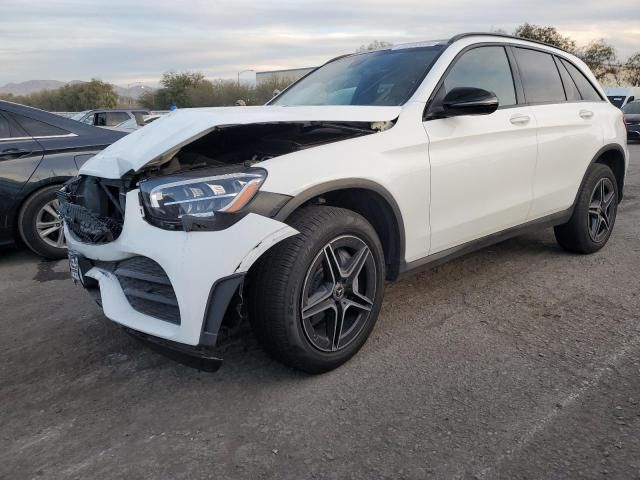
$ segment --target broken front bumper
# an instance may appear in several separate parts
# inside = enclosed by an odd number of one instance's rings
[[[101,302],[106,316],[113,321],[138,332],[186,345],[215,345],[220,324],[230,298],[240,284],[244,275],[255,261],[274,244],[298,232],[294,229],[278,221],[253,213],[247,215],[227,229],[218,231],[169,231],[152,226],[144,220],[137,189],[127,193],[124,221],[121,234],[113,242],[97,245],[84,243],[77,240],[65,224],[65,232],[69,251],[87,259],[83,276],[95,279],[99,284]]]

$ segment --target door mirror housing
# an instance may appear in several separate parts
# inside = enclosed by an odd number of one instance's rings
[[[447,117],[466,115],[485,115],[490,114],[496,111],[499,105],[498,97],[492,92],[483,89],[471,87],[457,87],[448,92],[442,101],[442,116]]]

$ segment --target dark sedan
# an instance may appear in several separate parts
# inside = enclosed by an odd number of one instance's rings
[[[640,139],[640,101],[635,101],[626,105],[622,109],[624,116],[624,121],[627,131],[627,136],[628,140],[639,141]]]
[[[121,132],[94,127],[40,110],[0,100],[0,245],[11,244],[20,239],[35,252],[47,258],[60,258],[66,255],[64,234],[57,210],[58,206],[55,194],[62,184],[71,177],[77,175],[78,169],[87,159],[125,135]]]

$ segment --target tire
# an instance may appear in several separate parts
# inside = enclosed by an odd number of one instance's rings
[[[578,195],[572,216],[569,221],[565,224],[554,227],[555,237],[560,246],[566,250],[574,253],[587,254],[593,253],[601,249],[606,244],[610,237],[616,220],[619,196],[617,182],[612,170],[607,165],[595,163],[589,168]]]
[[[66,256],[67,252],[61,220],[57,216],[57,204],[56,193],[61,185],[51,185],[37,191],[28,198],[21,208],[18,220],[19,233],[25,244],[38,255],[51,259],[60,259]],[[41,235],[50,231],[47,236]]]
[[[252,328],[263,348],[274,358],[291,367],[310,373],[321,373],[334,369],[347,361],[362,347],[372,330],[378,317],[384,294],[385,264],[383,250],[375,231],[366,219],[351,210],[325,206],[309,206],[292,213],[288,223],[300,233],[277,244],[262,257],[250,274],[249,311]],[[338,318],[343,319],[342,328],[335,325]],[[334,275],[341,278],[333,280]]]

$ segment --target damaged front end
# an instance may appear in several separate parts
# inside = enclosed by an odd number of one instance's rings
[[[292,197],[260,190],[268,171],[259,164],[270,159],[327,144],[376,133],[391,127],[393,122],[300,121],[219,126],[144,165],[127,170],[116,178],[101,176],[95,162],[66,184],[58,194],[70,252],[78,258],[84,286],[97,296],[106,316],[145,340],[182,353],[218,362],[225,347],[220,339],[234,337],[245,327],[243,297],[244,278],[254,262],[276,243],[299,232],[273,218]]]
[[[102,244],[111,242],[118,238],[122,230],[127,190],[124,186],[123,181],[118,181],[89,177],[79,176],[71,179],[58,191],[57,195],[59,202],[59,213],[69,230],[79,241],[92,244]]]

